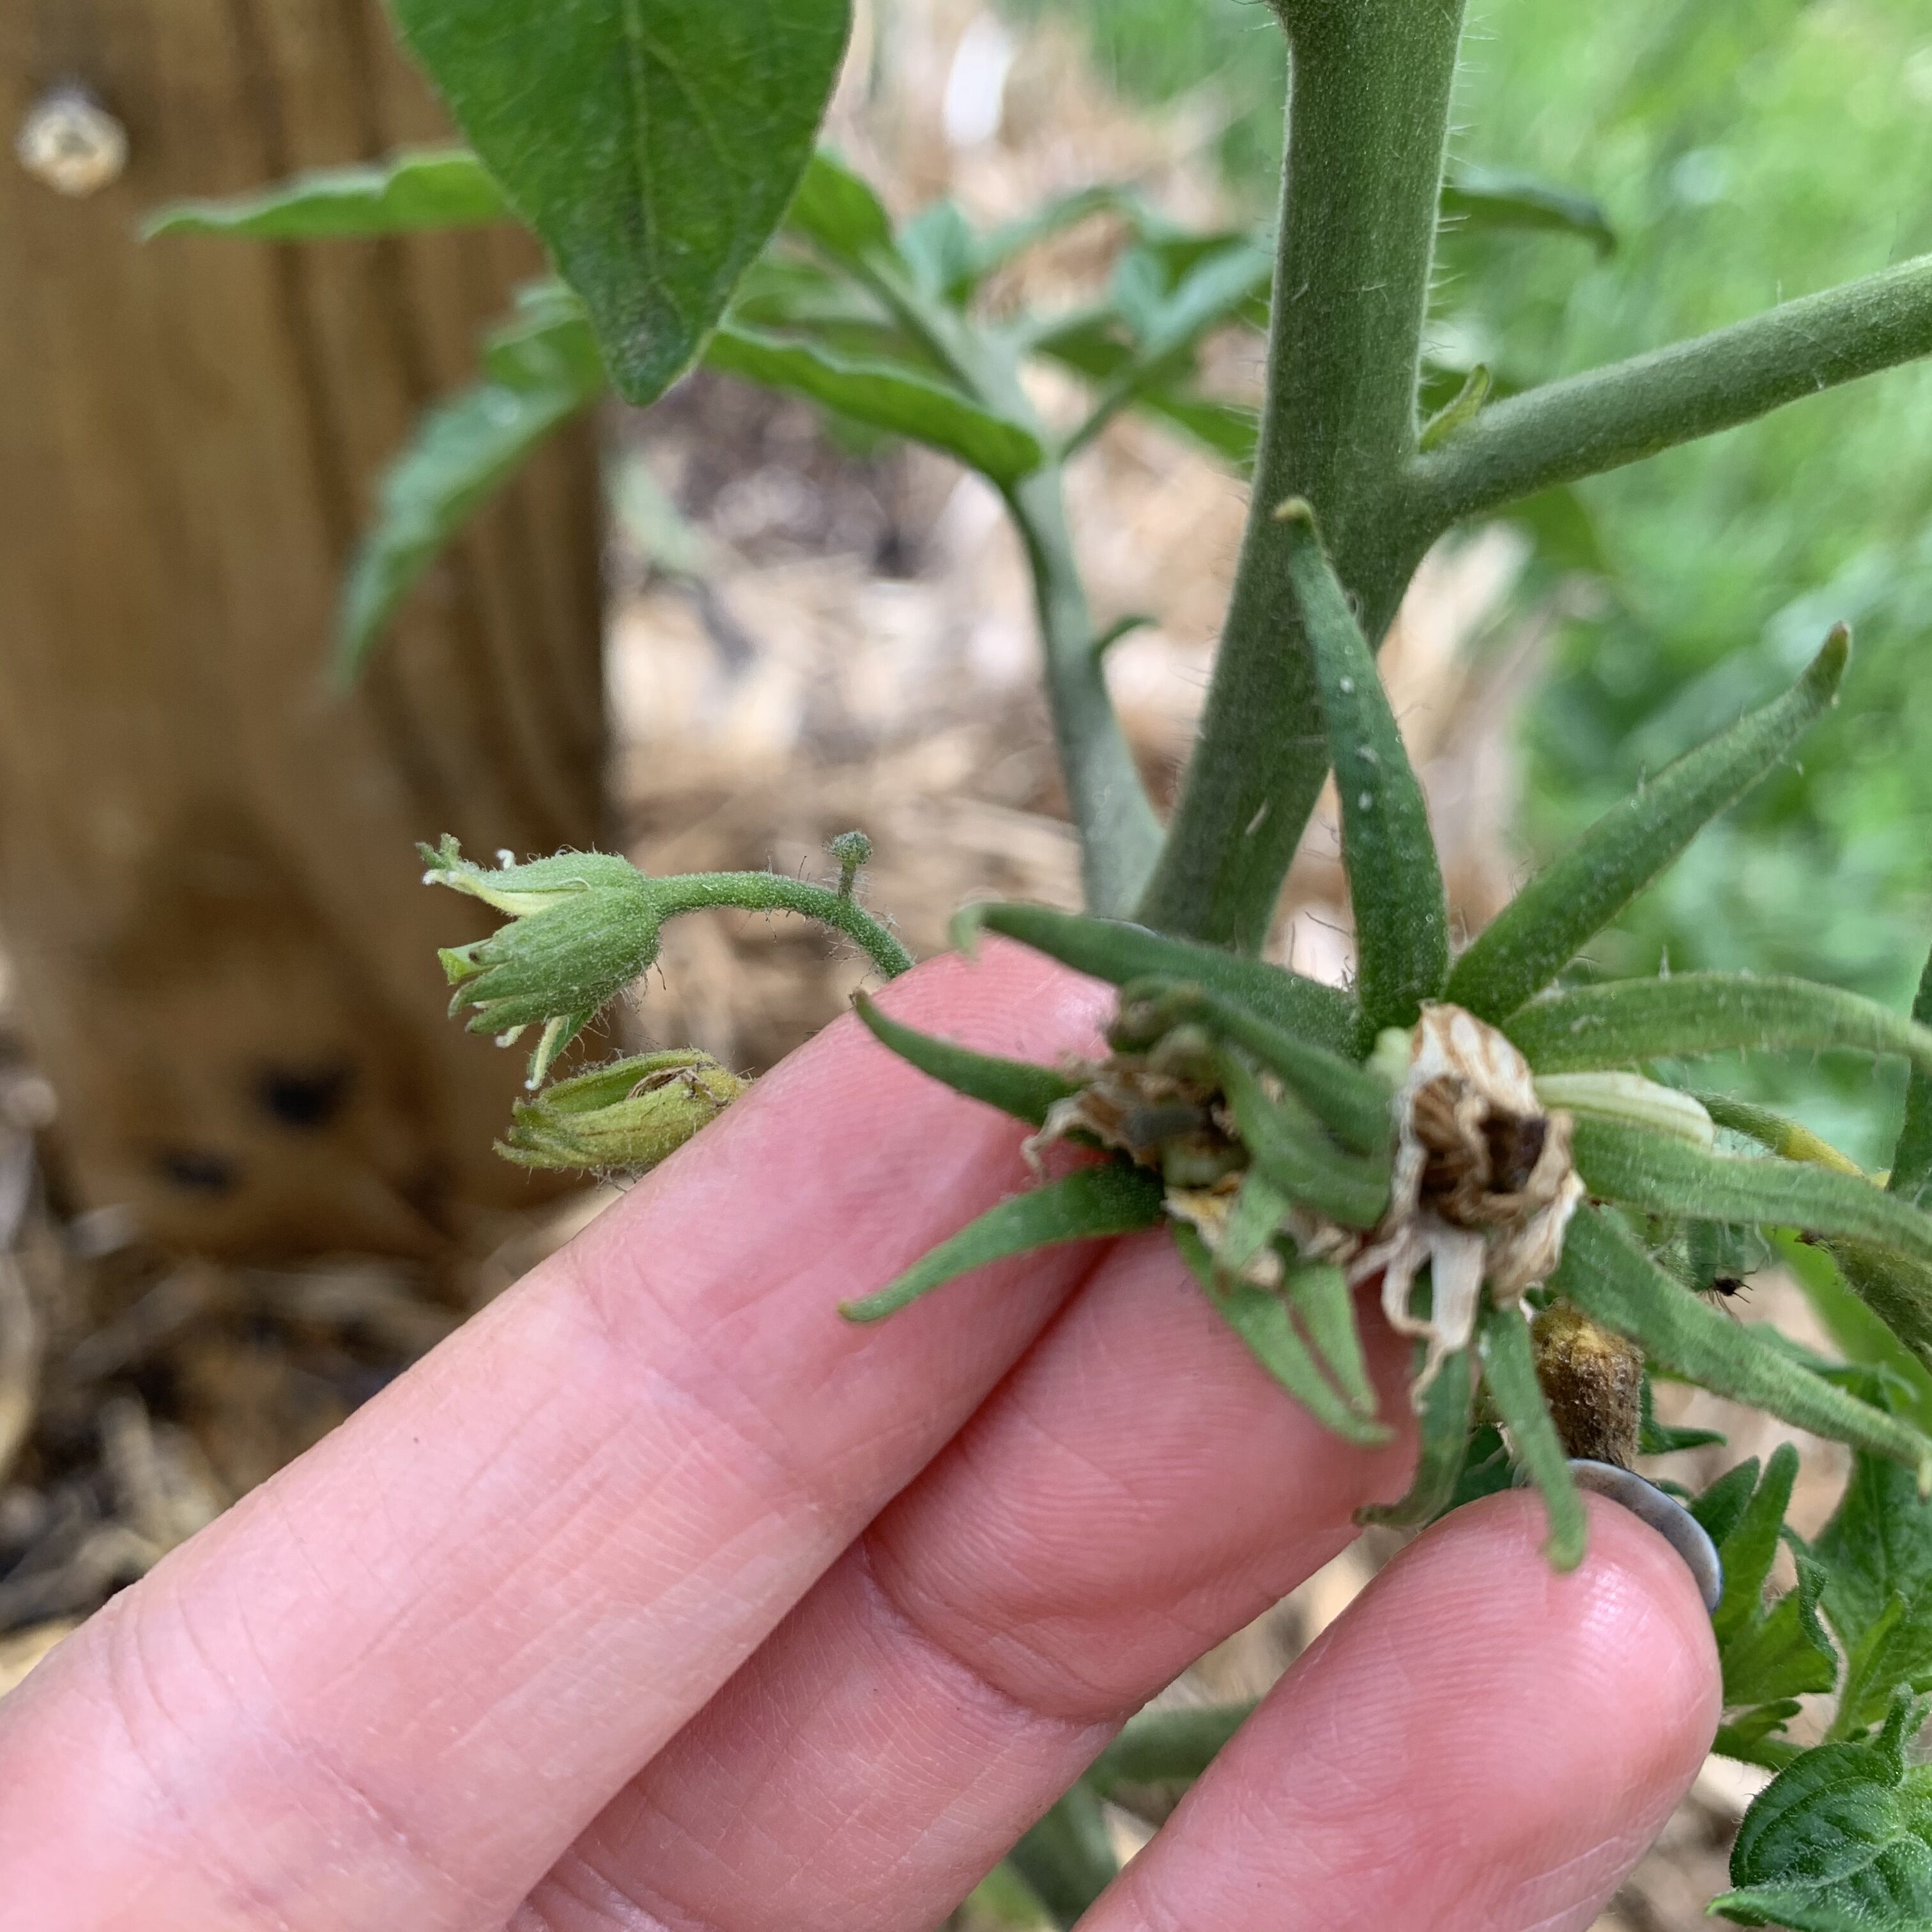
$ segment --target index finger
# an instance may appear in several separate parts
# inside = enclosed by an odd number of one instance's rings
[[[272,1922],[316,1932],[392,1922],[430,1932],[499,1924],[604,1802],[682,1726],[877,1511],[940,1447],[1098,1256],[1091,1244],[981,1273],[920,1318],[860,1332],[840,1322],[839,1299],[874,1286],[1025,1179],[1012,1124],[916,1075],[844,1020],[790,1059],[686,1151],[318,1447],[111,1604],[0,1708],[0,1859],[11,1905],[38,1928],[195,1932]],[[887,994],[900,1016],[990,1050],[1041,1059],[1092,1041],[1100,989],[1012,948],[993,946],[981,966],[938,961]]]

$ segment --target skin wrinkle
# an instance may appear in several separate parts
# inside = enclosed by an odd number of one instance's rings
[[[1543,1564],[1540,1510],[1532,1498],[1514,1492],[1470,1506],[1412,1544],[1308,1652],[1094,1916],[1088,1932],[1163,1932],[1211,1922],[1226,1932],[1274,1932],[1282,1898],[1306,1902],[1298,1929],[1420,1921],[1437,1932],[1580,1932],[1662,1823],[1701,1761],[1718,1714],[1714,1646],[1687,1574],[1661,1539],[1610,1504],[1591,1498],[1592,1554],[1572,1578],[1555,1577]],[[1420,1765],[1449,1799],[1400,1802],[1403,1771]],[[1648,1724],[1636,1709],[1644,1690],[1662,1695],[1669,1720]],[[1427,1630],[1459,1630],[1455,1646],[1428,1642]]]

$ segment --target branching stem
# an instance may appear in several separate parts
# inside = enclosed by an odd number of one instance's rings
[[[788,911],[802,915],[840,933],[864,951],[883,975],[890,978],[910,970],[914,962],[911,955],[891,932],[847,893],[777,873],[747,872],[684,874],[649,880],[652,905],[662,919],[708,908],[730,908],[754,911]]]
[[[1808,394],[1932,352],[1932,256],[1923,256],[1837,288],[1786,302],[1760,315],[1669,347],[1527,392],[1486,408],[1408,466],[1408,515],[1434,532],[1552,485],[1600,473],[1750,420]]]

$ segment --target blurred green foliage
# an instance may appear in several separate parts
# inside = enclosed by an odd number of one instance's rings
[[[1840,706],[1787,769],[1712,830],[1596,950],[1614,974],[1696,967],[1804,973],[1906,1005],[1932,932],[1932,365],[1895,372],[1582,486],[1610,571],[1597,596],[1568,604],[1524,728],[1530,778],[1522,833],[1538,857],[1561,845],[1640,776],[1791,680],[1838,617],[1855,624],[1858,646]],[[1609,210],[1620,244],[1607,256],[1540,236],[1449,236],[1439,263],[1436,337],[1445,361],[1489,361],[1508,383],[1531,383],[1640,351],[1932,248],[1932,11],[1922,0],[1642,0],[1579,11],[1533,0],[1476,0],[1460,89],[1454,158],[1525,170],[1594,195]],[[1263,211],[1279,143],[1282,64],[1271,15],[1254,0],[1018,0],[1086,14],[1099,63],[1127,93],[1156,99],[1208,87],[1228,112],[1221,157],[1238,192]],[[1869,1162],[1880,1160],[1882,1136],[1855,1126],[1829,1069],[1792,1068],[1761,1084]],[[1547,568],[1525,580],[1514,616],[1552,590]]]

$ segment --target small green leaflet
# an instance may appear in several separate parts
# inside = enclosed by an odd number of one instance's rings
[[[1420,1453],[1409,1492],[1394,1504],[1366,1507],[1358,1511],[1358,1522],[1407,1528],[1426,1525],[1450,1506],[1468,1456],[1474,1398],[1474,1366],[1467,1350],[1447,1355],[1425,1394],[1419,1420]],[[1418,1372],[1426,1358],[1426,1349],[1419,1345],[1414,1353]]]
[[[1153,978],[1190,982],[1246,1004],[1256,1012],[1304,1039],[1346,1052],[1352,1051],[1359,1012],[1346,994],[1287,969],[1220,949],[1171,938],[1137,924],[1031,904],[988,902],[967,905],[953,920],[950,934],[956,948],[969,953],[982,930],[1009,937],[1085,974],[1118,986]]]
[[[1577,1169],[1594,1197],[1621,1202],[1652,1213],[1715,1222],[1797,1227],[1822,1234],[1861,1238],[1932,1264],[1932,1218],[1862,1178],[1820,1166],[1767,1156],[1747,1159],[1704,1152],[1669,1135],[1579,1114],[1575,1120],[1574,1146]]]
[[[871,998],[860,994],[854,1000],[859,1018],[882,1043],[921,1071],[968,1097],[976,1100],[1036,1126],[1042,1125],[1052,1105],[1078,1092],[1076,1084],[1048,1067],[981,1054],[908,1028],[887,1016]]]
[[[1703,826],[1776,766],[1799,736],[1834,703],[1850,649],[1849,633],[1841,626],[1832,632],[1816,660],[1792,690],[1668,766],[1597,821],[1575,844],[1532,879],[1458,960],[1448,982],[1448,998],[1492,1022],[1499,1022],[1550,983],[1564,966],[1675,860]]]
[[[1089,1768],[1084,1780],[1104,1798],[1118,1786],[1186,1785],[1197,1780],[1252,1712],[1255,1704],[1250,1702],[1144,1711],[1130,1720]]]
[[[1888,1184],[1893,1191],[1916,1203],[1932,1191],[1932,1070],[1916,1065],[1909,1082],[1903,1123],[1894,1149]],[[1922,1024],[1932,1024],[1932,956],[1928,956],[1915,999],[1912,1018]]]
[[[430,410],[418,422],[412,440],[383,476],[376,516],[358,547],[345,583],[338,617],[337,668],[344,679],[353,676],[402,600],[455,533],[512,477],[536,446],[603,392],[605,376],[595,342],[574,299],[556,284],[544,284],[524,292],[518,319],[489,338],[484,354],[484,380]]]
[[[1932,1074],[1932,1031],[1858,995],[1795,978],[1700,972],[1658,979],[1614,981],[1544,996],[1517,1010],[1502,1027],[1539,1073],[1617,1067],[1664,1058],[1698,1056],[1734,1050],[1786,1051],[1840,1048],[1877,1055],[1898,1054]]]
[[[970,398],[917,372],[881,361],[850,361],[804,340],[782,338],[727,323],[715,333],[704,356],[706,366],[715,370],[806,397],[854,421],[939,448],[1006,488],[1040,466],[1045,453],[1030,430],[994,413]]]
[[[1501,1422],[1508,1429],[1518,1459],[1542,1496],[1550,1526],[1545,1552],[1552,1568],[1560,1571],[1574,1569],[1585,1553],[1588,1528],[1586,1510],[1538,1382],[1528,1325],[1517,1308],[1500,1306],[1486,1299],[1480,1317],[1478,1343],[1484,1382]]]
[[[1295,500],[1274,512],[1285,532],[1288,573],[1315,663],[1330,761],[1340,795],[1343,851],[1360,953],[1358,988],[1367,1038],[1384,1028],[1414,1024],[1422,1001],[1439,997],[1448,974],[1446,900],[1424,802],[1370,650],[1319,540],[1309,506]]]
[[[1591,197],[1511,170],[1464,163],[1451,166],[1442,190],[1440,207],[1444,230],[1540,230],[1572,234],[1593,242],[1599,254],[1610,254],[1617,244],[1615,233],[1601,206]]]
[[[876,1321],[896,1312],[926,1293],[974,1269],[1052,1244],[1125,1234],[1157,1225],[1162,1217],[1162,1189],[1157,1178],[1147,1171],[1110,1162],[1084,1168],[998,1204],[875,1294],[841,1306],[846,1318],[861,1323]]]
[[[460,128],[584,302],[615,386],[634,404],[651,402],[694,362],[739,280],[778,226],[806,168],[850,32],[850,0],[739,0],[719,8],[664,0],[391,0],[403,34],[441,91]]]
[[[366,238],[422,230],[472,226],[516,219],[500,187],[474,153],[464,148],[402,150],[381,163],[310,171],[250,194],[214,200],[184,201],[164,206],[142,226],[143,238],[185,235],[224,235],[283,241]]]
[[[1932,1505],[1918,1497],[1908,1473],[1888,1462],[1862,1453],[1858,1457],[1838,1508],[1817,1541],[1815,1552],[1827,1572],[1823,1600],[1826,1612],[1848,1648],[1848,1670],[1834,1735],[1850,1736],[1882,1719],[1894,1692],[1902,1684],[1918,1693],[1932,1688]]]
[[[1909,1691],[1894,1698],[1881,1732],[1868,1741],[1829,1743],[1806,1752],[1779,1774],[1754,1802],[1740,1829],[1730,1864],[1734,1889],[1714,1901],[1711,1909],[1744,1926],[1781,1926],[1793,1932],[1921,1932],[1932,1922],[1932,1767],[1906,1766],[1906,1748],[1926,1714]]]
[[[1692,1294],[1640,1251],[1600,1210],[1586,1204],[1579,1206],[1567,1231],[1563,1258],[1548,1286],[1606,1327],[1640,1342],[1652,1364],[1820,1435],[1904,1462],[1922,1485],[1932,1489],[1932,1442],[1900,1420],[1858,1399],[1802,1364],[1792,1354]]]
[[[1807,1553],[1797,1551],[1798,1583],[1766,1609],[1762,1595],[1784,1533],[1783,1524],[1798,1467],[1798,1452],[1787,1442],[1774,1451],[1759,1484],[1718,1544],[1725,1580],[1724,1594],[1712,1620],[1723,1668],[1724,1702],[1727,1708],[1763,1706],[1832,1688],[1838,1678],[1838,1655],[1816,1616],[1824,1571]],[[1742,1466],[1754,1474],[1755,1462]]]
[[[1204,1244],[1192,1228],[1178,1224],[1174,1229],[1175,1244],[1211,1304],[1264,1371],[1324,1426],[1347,1441],[1364,1446],[1377,1446],[1391,1439],[1389,1426],[1363,1414],[1339,1392],[1298,1330],[1288,1302],[1282,1295],[1220,1277]]]

